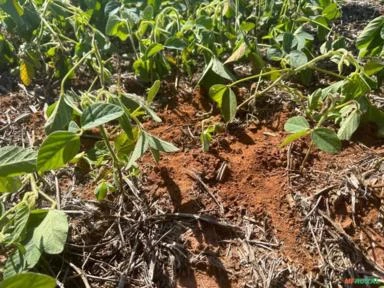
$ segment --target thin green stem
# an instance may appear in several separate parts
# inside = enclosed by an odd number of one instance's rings
[[[93,53],[94,53],[94,49],[88,51],[79,61],[74,64],[74,65],[67,73],[63,78],[61,82],[60,91],[60,96],[61,98],[64,94],[65,88],[64,89],[65,83],[72,73],[85,61],[87,57]]]
[[[279,77],[270,85],[266,88],[260,92],[255,94],[248,98],[244,101],[237,107],[237,111],[252,100],[265,93],[274,87],[279,84],[279,82],[285,78],[285,76],[286,76],[292,73],[297,73],[308,68],[309,68],[316,63],[324,59],[328,58],[332,56],[336,53],[335,51],[331,51],[327,53],[322,55],[321,55],[294,69],[290,68],[287,68],[275,71],[270,71],[263,73],[261,73],[244,78],[234,82],[228,85],[228,87],[231,87],[237,84],[242,82],[251,80],[261,76],[272,74],[275,72],[279,72],[284,73]]]
[[[51,203],[51,209],[55,209],[57,204],[55,200],[45,193],[43,191],[39,190],[39,194],[41,195],[47,200]]]
[[[105,129],[101,124],[99,127],[102,138],[103,138],[106,145],[111,155],[113,160],[115,163],[115,165],[119,166],[118,163],[118,159],[112,147],[109,142],[109,139],[106,133]]]
[[[293,71],[296,73],[302,70],[304,70],[311,67],[314,64],[320,61],[328,58],[336,54],[336,51],[330,51],[325,54],[319,56],[296,68]]]
[[[122,193],[123,191],[123,186],[122,188],[123,182],[123,181],[121,169],[120,167],[118,158],[109,142],[109,137],[108,137],[104,127],[101,125],[100,124],[99,128],[103,139],[111,155],[113,161],[113,165],[116,170],[118,174],[119,180],[118,187],[119,185],[119,192]]]
[[[286,74],[283,74],[278,78],[270,85],[258,93],[253,94],[253,95],[245,100],[239,105],[237,107],[237,111],[242,107],[248,103],[252,100],[262,95],[267,92],[278,84],[283,79]]]
[[[308,158],[310,153],[313,146],[313,141],[312,139],[309,145],[308,149],[302,162],[300,168],[300,172],[301,174],[304,168],[304,165]]]
[[[229,87],[231,87],[243,82],[245,82],[261,77],[270,75],[276,73],[281,73],[290,71],[293,69],[287,68],[279,70],[274,70],[253,75],[240,79],[227,85]]]
[[[330,75],[336,78],[343,79],[343,80],[347,78],[346,77],[331,71],[329,71],[325,69],[318,67],[313,67],[313,69],[320,72],[325,74]]]
[[[212,50],[207,47],[205,47],[205,46],[198,43],[196,43],[196,47],[197,46],[203,49],[204,50],[208,51],[214,58],[215,56],[215,55]]]
[[[92,42],[93,46],[93,50],[94,50],[97,61],[99,64],[100,71],[100,75],[99,76],[101,85],[104,90],[105,83],[104,74],[104,65],[103,60],[101,56],[100,52],[95,42],[95,40],[94,38]]]

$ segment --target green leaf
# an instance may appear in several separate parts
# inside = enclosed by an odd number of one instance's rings
[[[14,243],[20,241],[20,237],[24,230],[27,224],[30,212],[29,206],[26,203],[22,202],[17,205],[17,210],[16,208],[14,217],[13,222],[13,230],[11,234],[11,239],[8,244]]]
[[[65,130],[71,120],[72,114],[72,108],[65,103],[64,97],[60,97],[60,98],[55,106],[53,111],[50,115],[44,127],[47,134],[51,133],[58,130]]]
[[[150,147],[150,151],[156,163],[158,163],[160,160],[160,153],[159,151],[154,149]]]
[[[322,128],[317,128],[312,132],[311,137],[315,145],[321,150],[330,153],[336,153],[340,151],[341,149],[341,142],[334,131],[327,128],[326,128],[320,127]]]
[[[17,192],[19,188],[20,188],[22,184],[19,178],[20,177],[0,177],[0,193],[5,193],[3,192],[12,193]]]
[[[232,89],[228,88],[223,95],[222,102],[221,110],[223,118],[224,118],[225,122],[229,122],[233,120],[235,117],[237,109],[237,100],[235,95]]]
[[[290,53],[294,47],[296,47],[298,43],[297,40],[293,34],[289,32],[285,32],[283,35],[283,41],[282,45],[284,50],[286,53]]]
[[[308,108],[311,110],[316,110],[319,105],[319,101],[322,95],[322,90],[321,88],[317,88],[309,97],[308,95]]]
[[[118,37],[121,41],[125,41],[129,36],[129,32],[126,21],[114,14],[111,14],[108,18],[106,25],[105,31],[106,35],[110,36],[114,36]]]
[[[143,19],[147,20],[151,20],[153,18],[154,10],[153,12],[153,7],[150,5],[148,5],[148,7],[147,5],[143,11]]]
[[[176,152],[180,150],[177,147],[170,143],[166,141],[160,139],[154,136],[147,133],[146,134],[146,138],[147,136],[149,146],[155,150],[163,152]]]
[[[131,121],[128,115],[130,114],[126,112],[125,112],[123,116],[119,118],[119,123],[121,127],[127,135],[129,138],[133,138],[133,129],[131,123]]]
[[[292,67],[296,68],[305,64],[308,62],[308,59],[305,53],[300,51],[295,50],[295,51],[290,52],[288,56],[289,58],[289,63]]]
[[[311,34],[310,34],[304,30],[303,26],[300,26],[294,33],[294,35],[297,41],[297,50],[301,51],[306,45],[307,42],[312,41],[314,40],[314,36]]]
[[[56,131],[49,135],[45,140],[41,146],[38,153],[37,164],[38,171],[41,172],[61,168],[73,158],[78,152],[80,148],[80,136],[75,133],[67,131]]]
[[[111,103],[120,106],[124,111],[124,113],[118,120],[121,127],[127,135],[129,138],[133,138],[133,129],[131,123],[130,114],[130,110],[124,105],[120,99],[121,98],[110,98]]]
[[[208,64],[205,69],[198,83],[200,86],[208,88],[215,84],[223,84],[229,81],[233,81],[236,79],[235,78],[229,70],[215,57],[213,57]]]
[[[229,88],[225,85],[221,84],[216,84],[212,86],[211,86],[209,90],[209,94],[211,99],[216,102],[219,108],[223,107],[222,106],[222,102],[223,96],[226,91]]]
[[[166,40],[164,46],[169,49],[177,50],[182,51],[187,45],[185,41],[184,40],[174,36],[175,37],[171,37]]]
[[[225,67],[223,63],[216,58],[214,57],[211,59],[212,63],[212,71],[216,74],[225,79],[232,81],[236,80],[229,70]]]
[[[25,253],[23,256],[23,257],[25,261],[25,267],[26,269],[30,269],[34,267],[38,262],[40,260],[41,254],[42,253],[39,248],[35,245],[32,238],[25,244],[24,243]],[[28,223],[28,230],[31,228]],[[32,212],[31,215],[32,216],[33,215]]]
[[[341,122],[340,127],[337,134],[338,138],[342,140],[349,140],[360,125],[360,112],[356,107],[355,105],[349,105],[340,110],[340,114],[341,113],[343,118]],[[351,106],[353,107],[348,107]]]
[[[154,56],[165,48],[164,47],[162,44],[156,43],[152,43],[148,48],[146,51],[145,56],[146,54],[146,58],[150,58]]]
[[[115,139],[114,142],[117,155],[119,159],[126,160],[135,147],[136,141],[138,138],[138,130],[139,129],[135,128],[131,131],[132,137],[123,132],[118,135]]]
[[[203,131],[200,136],[200,139],[202,146],[203,151],[205,152],[209,151],[210,144],[212,140],[212,136],[210,132],[207,129]]]
[[[79,95],[78,95],[72,91],[65,93],[63,97],[65,103],[74,110],[76,114],[80,116],[82,113],[82,112],[78,106],[80,105],[78,104],[81,100],[81,96]]]
[[[339,17],[340,15],[340,11],[337,3],[332,3],[326,7],[325,8],[322,13],[323,16],[329,20],[333,20]]]
[[[55,288],[56,286],[56,280],[53,278],[47,275],[29,272],[25,272],[27,273],[18,274],[11,277],[1,282],[0,283],[0,288],[26,288],[24,287],[33,288]]]
[[[0,148],[0,176],[4,177],[9,176],[13,176],[21,174],[34,172],[36,169],[36,159],[37,153],[33,149],[23,148],[15,146],[6,146]]]
[[[112,104],[102,103],[96,103],[87,107],[83,112],[81,119],[81,123],[82,129],[90,129],[99,126],[108,122],[116,119],[120,117],[124,114],[124,110],[120,107],[116,105]]]
[[[155,112],[149,107],[146,104],[142,97],[139,96],[135,94],[129,93],[125,94],[122,94],[121,101],[128,110],[133,111],[140,107],[146,111],[153,120],[159,123],[163,121],[159,118]]]
[[[373,60],[369,60],[365,65],[364,68],[364,72],[369,76],[371,76],[381,71],[384,67],[384,63],[377,61]],[[383,29],[384,31],[384,26]]]
[[[7,260],[4,269],[4,279],[8,278],[14,275],[22,272],[32,268],[37,264],[40,258],[41,253],[37,247],[33,243],[29,242],[26,244],[22,243],[15,243],[18,249],[14,251]],[[28,224],[28,229],[30,228]]]
[[[283,56],[283,52],[279,49],[274,47],[271,47],[267,49],[267,58],[272,61],[279,61],[281,60]]]
[[[243,21],[240,25],[240,29],[245,32],[249,32],[250,31],[256,27],[256,24],[255,23]]]
[[[35,229],[33,233],[33,240],[34,244],[48,254],[58,254],[62,252],[67,238],[68,230],[68,222],[67,217],[64,212],[57,210],[49,210],[47,214],[44,218],[42,222]]]
[[[80,131],[81,129],[75,121],[70,121],[69,125],[68,126],[68,131],[74,133],[76,133]]]
[[[11,277],[22,272],[26,269],[26,263],[25,259],[23,255],[19,250],[20,249],[16,249],[11,255],[9,255],[7,260],[5,263],[3,273],[3,279],[6,279]]]
[[[97,200],[100,201],[104,200],[107,195],[109,188],[107,183],[103,181],[96,187],[95,191],[95,195]]]
[[[310,129],[305,129],[307,130],[302,130],[289,135],[285,137],[280,145],[280,147],[283,147],[287,145],[296,140],[306,136],[310,133]]]
[[[127,166],[129,168],[147,151],[148,147],[148,140],[146,136],[146,134],[141,132],[141,133],[137,141],[134,149],[131,155],[128,163]]]
[[[368,24],[360,34],[357,39],[356,43],[357,47],[360,51],[359,53],[359,57],[364,57],[367,55],[373,56],[382,53],[384,40],[381,36],[381,32],[384,26],[384,16],[379,16],[368,23]]]
[[[350,100],[351,99],[355,99],[365,95],[366,94],[371,91],[371,88],[369,84],[363,76],[359,73],[353,72],[348,78],[344,80],[344,84],[342,87],[342,93],[345,97],[344,101]]]
[[[150,104],[152,103],[160,88],[160,81],[158,80],[156,80],[153,84],[151,88],[149,90],[147,96],[147,103]]]
[[[220,109],[223,117],[226,122],[232,121],[236,115],[237,103],[236,97],[232,89],[225,85],[220,84],[216,84],[216,85],[211,86],[209,92],[211,99],[215,101]]]
[[[296,117],[292,117],[287,120],[284,126],[284,130],[291,133],[294,133],[309,129],[310,128],[309,124],[306,119],[302,116],[294,116]]]

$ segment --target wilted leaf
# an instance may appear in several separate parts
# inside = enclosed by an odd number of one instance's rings
[[[34,76],[34,69],[33,65],[29,62],[24,60],[22,60],[20,64],[20,78],[22,82],[25,86],[29,86],[31,83]]]
[[[245,42],[242,42],[241,44],[231,55],[224,63],[224,64],[232,62],[235,62],[239,60],[245,55],[247,46]]]

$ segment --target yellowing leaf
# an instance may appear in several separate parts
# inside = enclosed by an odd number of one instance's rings
[[[225,64],[232,62],[238,61],[240,59],[245,55],[247,46],[246,43],[243,42],[233,53],[224,63]]]
[[[29,86],[31,83],[33,77],[34,71],[32,65],[26,61],[21,61],[20,66],[20,78],[22,82],[25,86]]]

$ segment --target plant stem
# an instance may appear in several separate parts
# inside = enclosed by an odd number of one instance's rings
[[[104,65],[103,60],[101,56],[100,52],[95,42],[95,39],[93,39],[92,43],[96,58],[99,64],[100,71],[100,75],[99,76],[101,85],[104,90],[105,79],[104,78]]]
[[[318,67],[313,67],[313,69],[322,73],[327,74],[340,79],[346,79],[346,77],[331,71],[329,71],[325,69]]]
[[[60,96],[61,98],[63,94],[64,95],[65,88],[64,87],[65,83],[72,73],[85,61],[87,57],[93,53],[94,53],[94,49],[92,49],[86,53],[80,60],[75,63],[73,67],[69,70],[63,78],[61,82],[60,91]]]
[[[285,69],[278,70],[274,70],[253,75],[240,79],[227,85],[227,87],[231,87],[236,85],[240,83],[255,79],[256,78],[270,75],[276,73],[283,72],[287,72],[293,70],[289,68],[285,68]]]
[[[109,142],[109,139],[106,132],[104,127],[101,125],[100,124],[99,128],[103,139],[111,155],[113,161],[113,165],[116,169],[118,173],[119,179],[119,188],[121,194],[123,190],[122,185],[122,174],[118,158]]]
[[[304,165],[308,158],[312,148],[313,144],[313,140],[312,139],[309,145],[308,149],[302,162],[300,169],[300,172],[301,174],[304,168]]]
[[[39,189],[36,183],[36,182],[35,178],[33,174],[30,174],[29,176],[31,187],[32,192],[34,193],[35,199],[36,201],[38,198],[39,193],[41,195],[48,201],[51,203],[51,209],[52,209],[56,208],[57,202],[48,195],[44,192]]]
[[[283,79],[286,74],[283,74],[278,78],[270,85],[269,86],[258,93],[253,94],[253,95],[245,100],[239,105],[237,107],[237,111],[242,107],[248,103],[252,100],[263,94],[267,92],[274,87]]]
[[[47,200],[51,203],[51,209],[55,209],[57,204],[55,200],[45,193],[42,191],[40,190],[38,191],[40,195],[41,195]]]
[[[290,68],[287,68],[275,71],[270,71],[263,73],[261,73],[244,78],[234,82],[226,86],[230,87],[237,84],[242,82],[251,80],[258,77],[267,75],[272,74],[275,72],[285,72],[270,85],[259,93],[256,93],[251,96],[244,101],[237,107],[237,111],[246,104],[248,103],[252,100],[265,93],[277,85],[280,81],[284,79],[286,75],[299,72],[308,68],[314,64],[335,54],[335,51],[331,51],[327,53],[319,56],[304,64],[294,69]]]
[[[292,70],[296,73],[302,70],[304,70],[308,68],[314,64],[320,61],[328,58],[336,54],[336,52],[334,51],[330,51],[326,53],[315,58],[314,58],[306,63]]]

